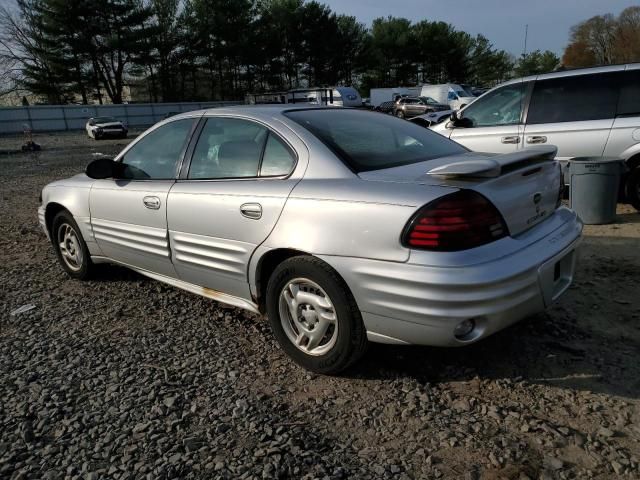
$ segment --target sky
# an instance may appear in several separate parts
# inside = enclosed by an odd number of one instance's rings
[[[482,33],[497,47],[518,56],[523,52],[525,25],[529,25],[528,30],[527,51],[539,50],[550,50],[560,56],[568,42],[570,27],[593,16],[607,13],[611,13],[617,16],[625,7],[640,5],[640,0],[386,0],[319,0],[331,7],[333,11],[354,16],[360,21],[369,26],[373,19],[390,15],[407,18],[415,22],[423,19],[444,21],[453,25],[458,29],[473,34]]]

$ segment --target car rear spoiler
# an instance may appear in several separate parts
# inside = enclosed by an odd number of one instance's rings
[[[557,147],[553,146],[542,146],[529,148],[517,152],[479,159],[471,159],[467,161],[456,162],[440,166],[432,169],[427,172],[428,175],[449,178],[491,178],[498,177],[509,172],[541,163],[553,161],[557,152]]]

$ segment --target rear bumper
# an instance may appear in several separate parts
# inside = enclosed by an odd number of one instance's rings
[[[541,311],[562,295],[572,282],[577,255],[576,251],[581,239],[582,223],[575,214],[564,214],[568,219],[558,226],[557,222],[551,228],[543,222],[536,229],[550,229],[542,235],[529,236],[536,239],[519,250],[490,261],[455,267],[422,265],[411,263],[400,263],[341,257],[321,257],[340,273],[350,287],[361,311],[369,339],[374,342],[442,346],[460,346],[478,341],[526,317]],[[462,338],[455,338],[454,329],[459,323],[472,318],[475,324],[474,331]]]

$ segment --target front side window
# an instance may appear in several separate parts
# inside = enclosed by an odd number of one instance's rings
[[[523,105],[525,85],[522,83],[517,83],[499,88],[470,104],[463,112],[464,119],[467,119],[472,127],[484,127],[519,124]]]
[[[611,119],[615,116],[619,90],[619,74],[615,73],[572,76],[546,80],[537,81],[534,88],[529,108],[527,122],[529,124],[537,124],[607,119]]]
[[[464,147],[436,133],[412,123],[390,116],[365,111],[345,109],[288,110],[285,115],[308,130],[325,144],[346,164],[355,172],[360,172],[388,168],[430,160],[436,158],[468,152]]]
[[[128,150],[122,159],[123,171],[122,178],[136,180],[163,179],[171,179],[175,178],[177,166],[194,123],[194,119],[189,118],[174,121],[157,128],[145,136]]]

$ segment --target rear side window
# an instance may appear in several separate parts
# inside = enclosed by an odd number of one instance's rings
[[[632,70],[624,73],[623,75],[617,112],[618,115],[627,115],[640,114],[640,70]]]
[[[216,179],[254,177],[258,175],[259,165],[266,138],[268,134],[267,129],[256,123],[244,120],[231,118],[209,118],[203,128],[195,148],[189,169],[188,178],[193,179]]]
[[[276,135],[260,124],[242,119],[222,117],[208,118],[197,141],[191,161],[188,175],[188,179],[222,179],[245,178],[264,176],[281,176],[288,175],[292,170],[296,162],[296,158],[290,148],[283,143]]]
[[[583,121],[614,118],[616,111],[618,101],[620,73],[606,73],[604,74],[583,75],[536,81],[534,88],[528,112],[527,124],[535,124]]]
[[[355,172],[367,171],[394,167],[467,152],[464,147],[436,133],[407,121],[392,116],[352,109],[331,109],[294,110],[286,112],[285,115],[304,127],[326,144],[335,154]]]
[[[281,176],[289,174],[292,170],[295,163],[295,158],[289,148],[278,138],[270,132],[266,145],[260,169],[260,176]]]

